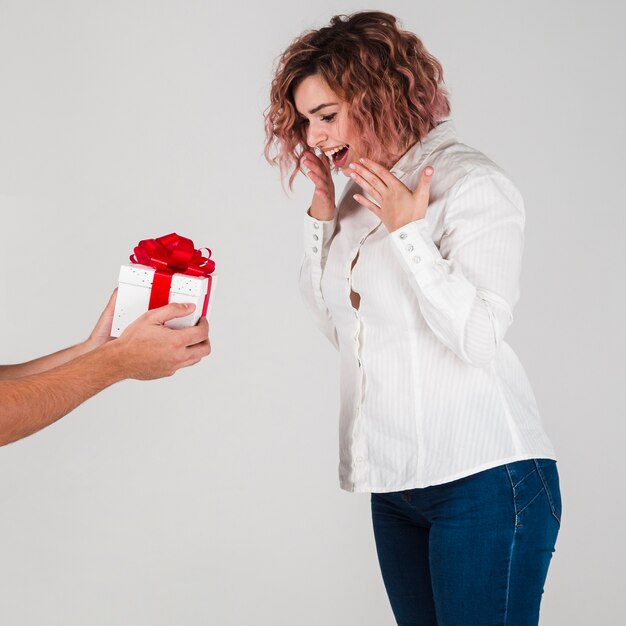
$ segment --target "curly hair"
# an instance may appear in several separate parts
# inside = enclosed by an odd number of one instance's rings
[[[382,12],[366,11],[348,15],[335,15],[327,27],[306,32],[291,43],[277,61],[270,96],[270,105],[265,112],[266,143],[264,156],[272,164],[280,166],[282,177],[286,178],[290,169],[289,184],[290,189],[299,170],[300,159],[306,147],[306,128],[295,106],[294,89],[307,77],[314,75],[322,77],[334,92],[349,104],[349,117],[362,143],[363,153],[373,160],[385,162],[396,156],[393,149],[403,152],[416,142],[422,140],[435,125],[451,111],[448,96],[443,81],[443,70],[438,60],[428,53],[420,39],[415,34],[399,29],[395,16]]]

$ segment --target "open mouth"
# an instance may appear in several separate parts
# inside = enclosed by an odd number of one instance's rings
[[[346,164],[348,159],[349,145],[346,144],[335,149],[329,156],[331,157],[333,165],[337,168],[343,168]]]

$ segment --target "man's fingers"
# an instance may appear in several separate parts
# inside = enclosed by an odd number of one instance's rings
[[[97,328],[106,321],[113,318],[118,288],[115,288],[112,293],[104,309],[101,314],[96,326]]]
[[[148,312],[144,315],[153,323],[163,325],[170,320],[190,315],[195,309],[195,304],[191,303],[172,303]],[[192,327],[179,329],[172,329],[180,343],[179,345],[190,346],[201,343],[208,338],[208,323],[206,317],[202,317],[196,325]]]
[[[105,312],[112,311],[113,311],[116,303],[116,299],[118,290],[117,286],[113,291],[104,310]]]
[[[193,346],[186,348],[185,353],[185,360],[180,363],[178,367],[183,368],[191,366],[197,363],[205,357],[209,355],[211,351],[211,347],[208,339]]]
[[[117,293],[117,287],[111,295],[107,304],[100,315],[98,320],[88,340],[91,343],[92,347],[96,347],[109,340],[111,333],[112,326]]]
[[[186,350],[186,355],[187,357],[183,365],[185,367],[196,363],[202,359],[210,354],[211,348],[210,341],[207,339],[199,343],[189,347]]]
[[[188,328],[180,329],[173,331],[177,334],[177,338],[180,340],[181,344],[190,347],[201,343],[207,340],[208,336],[208,323],[206,318],[202,318],[196,326]]]
[[[209,326],[208,321],[206,317],[201,317],[198,323],[195,328],[206,338],[208,338],[209,328]],[[203,341],[206,340],[205,338]]]
[[[174,319],[184,317],[192,313],[195,309],[195,304],[191,303],[170,303],[162,307],[153,310],[148,313],[153,321],[160,324],[163,324],[168,321]]]

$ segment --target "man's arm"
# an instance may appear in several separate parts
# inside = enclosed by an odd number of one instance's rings
[[[210,352],[207,321],[204,317],[196,327],[179,330],[168,329],[164,324],[171,319],[185,316],[192,312],[194,305],[170,304],[163,307],[147,312],[127,328],[118,339],[105,343],[86,354],[41,373],[23,376],[14,380],[0,381],[0,445],[4,445],[25,437],[55,422],[90,397],[114,383],[127,378],[146,380],[170,376],[179,369],[196,363]]]
[[[0,365],[0,381],[11,380],[46,371],[79,357],[85,354],[91,350],[86,343],[82,343],[49,355],[44,356],[24,363],[7,365]]]
[[[79,357],[102,345],[110,340],[110,334],[114,312],[117,288],[113,293],[91,334],[87,340],[76,345],[59,351],[24,363],[7,365],[0,365],[0,381],[14,379],[40,373],[52,369]]]

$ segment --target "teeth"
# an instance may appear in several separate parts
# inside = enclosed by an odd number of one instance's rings
[[[325,152],[325,153],[327,156],[331,156],[344,149],[345,148],[349,147],[348,146],[347,144],[340,146],[333,149]]]

